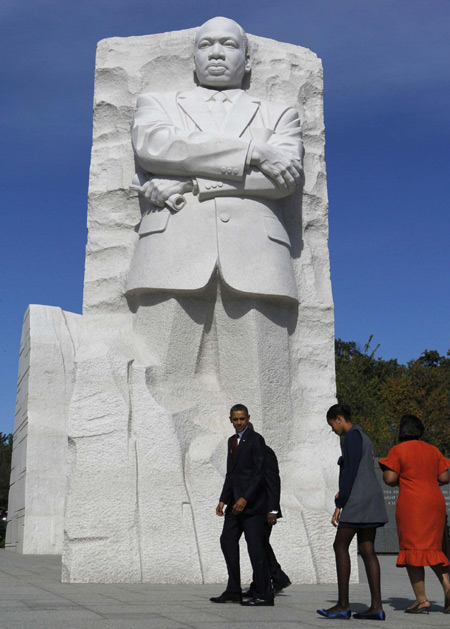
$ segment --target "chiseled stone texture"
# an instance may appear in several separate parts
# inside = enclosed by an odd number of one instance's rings
[[[76,373],[69,413],[68,487],[63,558],[63,581],[94,582],[215,583],[227,580],[219,543],[222,521],[214,513],[224,478],[227,437],[232,433],[227,414],[231,405],[239,401],[248,404],[254,425],[278,454],[282,480],[282,508],[284,517],[274,530],[272,541],[280,563],[293,581],[303,583],[335,581],[330,520],[337,483],[338,440],[332,435],[325,421],[326,410],[335,400],[333,305],[329,272],[327,198],[324,147],[322,67],[317,55],[306,49],[249,35],[253,64],[249,94],[299,108],[305,148],[305,185],[303,191],[281,201],[287,229],[291,237],[293,262],[300,300],[297,321],[283,356],[271,350],[272,334],[277,335],[281,316],[273,305],[273,316],[257,328],[268,334],[260,340],[268,357],[270,392],[263,388],[256,355],[247,357],[248,366],[243,374],[240,353],[231,355],[228,347],[252,334],[254,319],[262,316],[257,307],[238,319],[240,306],[237,299],[228,318],[219,298],[208,330],[192,358],[196,365],[177,364],[178,349],[188,357],[187,345],[199,334],[198,311],[195,302],[183,311],[173,299],[164,304],[155,300],[145,321],[132,311],[124,296],[127,275],[136,245],[140,211],[138,196],[128,188],[135,170],[130,130],[136,99],[140,93],[192,89],[194,29],[151,36],[107,39],[99,42],[96,72],[94,130],[90,182],[83,327],[76,356]],[[160,347],[170,347],[163,374],[159,358]],[[243,582],[251,577],[245,551],[242,558]]]
[[[66,479],[67,455],[67,416],[73,381],[73,364],[81,316],[64,312],[58,307],[30,305],[25,314],[20,349],[17,397],[9,499],[9,515],[5,546],[7,550],[28,554],[62,554],[63,525]]]

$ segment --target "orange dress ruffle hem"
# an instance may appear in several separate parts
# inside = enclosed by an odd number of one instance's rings
[[[390,469],[399,475],[399,495],[396,506],[396,519],[400,550],[397,560],[398,568],[408,565],[417,566],[450,565],[450,561],[442,551],[442,545],[446,511],[445,500],[436,477],[450,467],[450,460],[443,456],[437,448],[421,441],[414,440],[403,442],[392,448],[386,458],[380,460],[379,464]]]
[[[446,565],[450,565],[450,562],[442,550],[400,550],[396,565],[399,567],[405,567],[406,565],[417,566],[433,566],[441,564]]]

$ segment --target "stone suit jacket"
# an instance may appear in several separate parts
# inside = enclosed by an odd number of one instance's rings
[[[232,456],[232,445],[234,434],[228,441],[227,470],[220,501],[227,505],[227,510],[231,510],[232,506],[239,498],[243,497],[248,501],[243,513],[247,515],[267,514],[267,493],[264,477],[266,450],[264,438],[253,430],[247,429],[241,439],[237,448],[234,462]]]
[[[249,167],[249,151],[252,139],[264,141],[302,160],[303,153],[299,115],[295,109],[255,98],[242,91],[234,102],[223,131],[219,132],[199,88],[183,93],[149,93],[139,96],[132,132],[132,137],[137,163],[142,170],[155,176],[194,179],[198,186],[198,194],[186,194],[186,206],[177,214],[166,208],[151,207],[143,217],[139,229],[139,238],[127,283],[127,293],[166,290],[196,291],[206,286],[216,267],[226,285],[239,292],[261,296],[276,296],[297,300],[297,289],[290,254],[290,240],[282,221],[278,200],[287,194],[279,189],[271,180],[259,171]]]

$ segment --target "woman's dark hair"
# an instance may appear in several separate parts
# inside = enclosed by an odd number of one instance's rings
[[[416,440],[421,438],[424,432],[424,426],[420,419],[413,415],[404,415],[400,421],[399,434],[398,438],[399,442],[402,442],[410,440]]]
[[[337,416],[342,416],[347,421],[351,423],[351,410],[349,406],[342,404],[336,404],[331,406],[327,412],[326,418],[328,422],[328,420],[332,420],[337,418]]]

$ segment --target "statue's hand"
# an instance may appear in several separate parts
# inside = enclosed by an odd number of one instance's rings
[[[193,191],[194,185],[192,179],[183,179],[185,180],[166,178],[158,178],[154,177],[142,185],[142,195],[152,204],[163,208],[167,200],[173,195],[182,195],[185,193]]]
[[[288,191],[290,193],[294,192],[295,188],[300,185],[302,179],[303,169],[300,159],[286,153],[281,152],[280,150],[267,144],[259,142],[254,142],[251,159],[251,165],[257,168],[276,183],[280,189]]]

